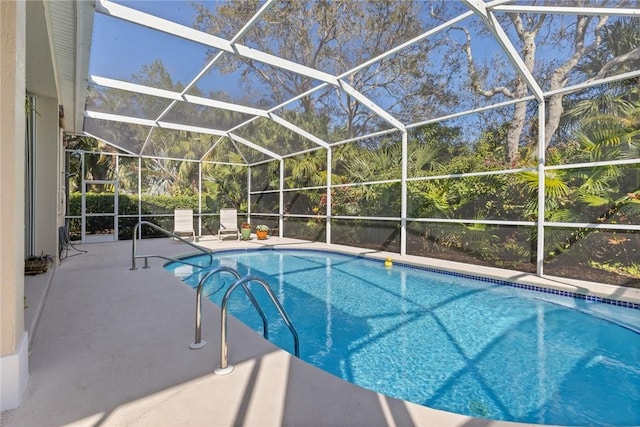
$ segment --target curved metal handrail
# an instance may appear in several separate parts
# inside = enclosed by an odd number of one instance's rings
[[[209,268],[213,262],[213,258],[210,252],[198,246],[193,244],[171,232],[160,227],[155,224],[148,221],[139,221],[133,229],[132,240],[132,265],[130,270],[136,270],[136,258],[145,258],[145,263],[143,268],[149,268],[148,261],[148,257],[155,257],[171,261],[180,263],[199,268]],[[142,225],[147,225],[157,230],[170,237],[175,238],[184,243],[202,252],[209,257],[209,263],[206,265],[200,265],[177,259],[160,255],[136,255],[137,240],[136,235]]]
[[[205,282],[212,276],[218,273],[227,272],[233,275],[237,279],[241,278],[238,271],[230,267],[224,266],[220,266],[215,269],[207,273],[199,282],[196,293],[196,305],[195,328],[195,337],[194,342],[189,345],[190,349],[198,349],[204,347],[207,343],[203,340],[201,340],[201,330],[202,320],[201,309],[202,293]],[[242,286],[245,292],[262,319],[263,325],[263,337],[268,340],[268,326],[266,316],[251,292],[245,282]]]
[[[297,332],[284,309],[273,293],[267,282],[263,279],[257,276],[248,275],[236,280],[229,288],[224,295],[221,306],[221,356],[220,367],[214,370],[214,374],[223,375],[231,373],[233,369],[233,365],[228,365],[227,356],[227,306],[230,296],[237,287],[252,281],[258,282],[266,291],[285,323],[291,332],[294,340],[294,352],[296,357],[299,357],[299,340]]]

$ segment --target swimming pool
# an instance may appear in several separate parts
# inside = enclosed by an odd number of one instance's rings
[[[330,252],[307,250],[258,249],[214,252],[214,266],[223,265],[237,269],[242,275],[253,274],[266,279],[291,318],[300,336],[300,355],[303,360],[355,384],[391,396],[435,408],[482,418],[557,425],[639,425],[640,418],[640,310],[539,292],[396,264],[390,270],[384,267],[383,262]],[[270,340],[293,354],[293,342],[289,331],[256,285],[255,292],[269,320]],[[262,321],[242,291],[230,298],[229,312],[260,333]],[[219,305],[226,289],[234,281],[230,275],[223,273],[212,278],[203,292]],[[173,264],[166,267],[194,288],[206,272],[185,265]]]

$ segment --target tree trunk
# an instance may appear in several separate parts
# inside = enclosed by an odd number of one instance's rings
[[[513,116],[508,129],[506,145],[506,162],[512,167],[516,166],[519,161],[519,150],[520,138],[526,119],[527,102],[520,102],[515,105]],[[535,62],[536,45],[535,38],[537,34],[537,29],[532,31],[526,31],[520,27],[519,21],[516,21],[515,26],[523,43],[523,61],[527,69],[532,72]],[[517,79],[516,85],[514,93],[514,98],[524,97],[528,90],[527,85],[523,78],[519,75]]]
[[[516,166],[519,160],[519,146],[520,136],[522,132],[526,118],[526,102],[520,102],[515,105],[514,113],[507,132],[506,151],[506,160],[508,164],[513,167]]]

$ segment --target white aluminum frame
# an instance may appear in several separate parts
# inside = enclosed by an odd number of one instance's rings
[[[118,236],[119,209],[118,202],[119,186],[118,179],[112,180],[90,180],[84,179],[84,156],[82,156],[82,164],[83,174],[81,194],[81,243],[98,243],[110,241],[118,241]],[[114,198],[114,212],[86,213],[86,185],[96,185],[94,184],[109,185],[114,185],[114,191],[113,196]],[[113,217],[114,225],[114,231],[111,239],[103,239],[97,238],[87,239],[86,228],[86,222],[88,217]],[[113,155],[117,160],[117,155]],[[116,169],[118,162],[116,159]]]
[[[143,125],[151,128],[139,154],[111,144],[128,155],[138,156],[139,171],[138,175],[139,219],[141,206],[141,161],[142,157],[163,158],[143,154],[153,130],[157,128],[180,130],[215,135],[220,137],[199,160],[199,199],[200,235],[202,220],[202,163],[235,164],[222,162],[207,162],[203,160],[219,145],[223,138],[228,138],[237,151],[239,143],[266,156],[268,160],[251,163],[242,155],[248,169],[248,215],[251,216],[251,195],[279,192],[279,234],[283,237],[284,219],[284,192],[325,189],[327,197],[327,215],[311,216],[287,214],[292,217],[326,217],[326,243],[331,243],[331,219],[362,219],[388,221],[400,221],[401,229],[400,255],[406,255],[407,222],[468,223],[515,226],[535,226],[538,234],[536,269],[538,275],[543,276],[544,227],[586,227],[617,230],[640,230],[640,225],[558,223],[545,221],[545,172],[551,170],[632,164],[640,163],[640,159],[546,166],[545,127],[546,99],[554,95],[568,93],[602,84],[640,76],[640,70],[602,79],[589,81],[556,90],[544,92],[524,63],[518,52],[498,21],[496,14],[522,13],[625,16],[640,17],[640,9],[626,8],[583,7],[532,5],[513,5],[511,0],[461,0],[469,10],[337,76],[237,43],[276,1],[268,0],[231,40],[227,40],[106,0],[96,0],[96,11],[114,17],[208,46],[219,51],[180,93],[93,75],[89,77],[89,82],[104,87],[139,93],[172,100],[171,104],[153,120],[89,111],[85,111],[85,117]],[[444,31],[474,15],[485,23],[520,76],[526,83],[531,93],[520,98],[409,124],[403,123],[348,84],[346,79],[356,73],[415,44]],[[536,101],[539,130],[537,151],[538,163],[535,168],[508,169],[441,176],[408,177],[408,130],[430,124],[530,101]],[[407,218],[407,182],[516,173],[535,170],[538,175],[538,221],[500,221],[465,219]],[[268,110],[256,108],[194,96],[187,93],[211,68],[222,55],[237,55],[289,71],[320,82],[317,86]],[[392,128],[336,142],[329,143],[277,115],[275,111],[324,88],[330,85],[352,97],[393,127]],[[402,146],[401,176],[397,179],[332,185],[332,169],[333,147],[390,134],[399,132]],[[401,217],[362,217],[334,216],[331,209],[331,189],[336,188],[399,182],[401,186]],[[261,117],[267,118],[317,145],[317,147],[291,153],[279,154],[233,132]],[[161,120],[179,101],[246,114],[252,117],[231,129],[214,129],[168,122]],[[326,149],[327,185],[290,189],[284,188],[284,159],[317,150]],[[278,161],[280,182],[277,190],[251,191],[251,167],[271,161]],[[255,213],[255,215],[272,216],[276,215]],[[189,161],[184,159],[163,159]]]

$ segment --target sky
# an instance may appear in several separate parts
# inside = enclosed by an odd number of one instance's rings
[[[191,80],[202,67],[205,57],[206,47],[133,24],[96,13],[94,20],[93,39],[91,52],[90,73],[111,77],[128,78],[132,73],[137,72],[145,65],[151,63],[154,59],[161,58],[172,75],[176,76],[176,80],[187,82]],[[191,22],[194,15],[193,9],[185,2],[163,1],[136,1],[120,3],[162,17],[169,12],[173,19],[186,25]]]

